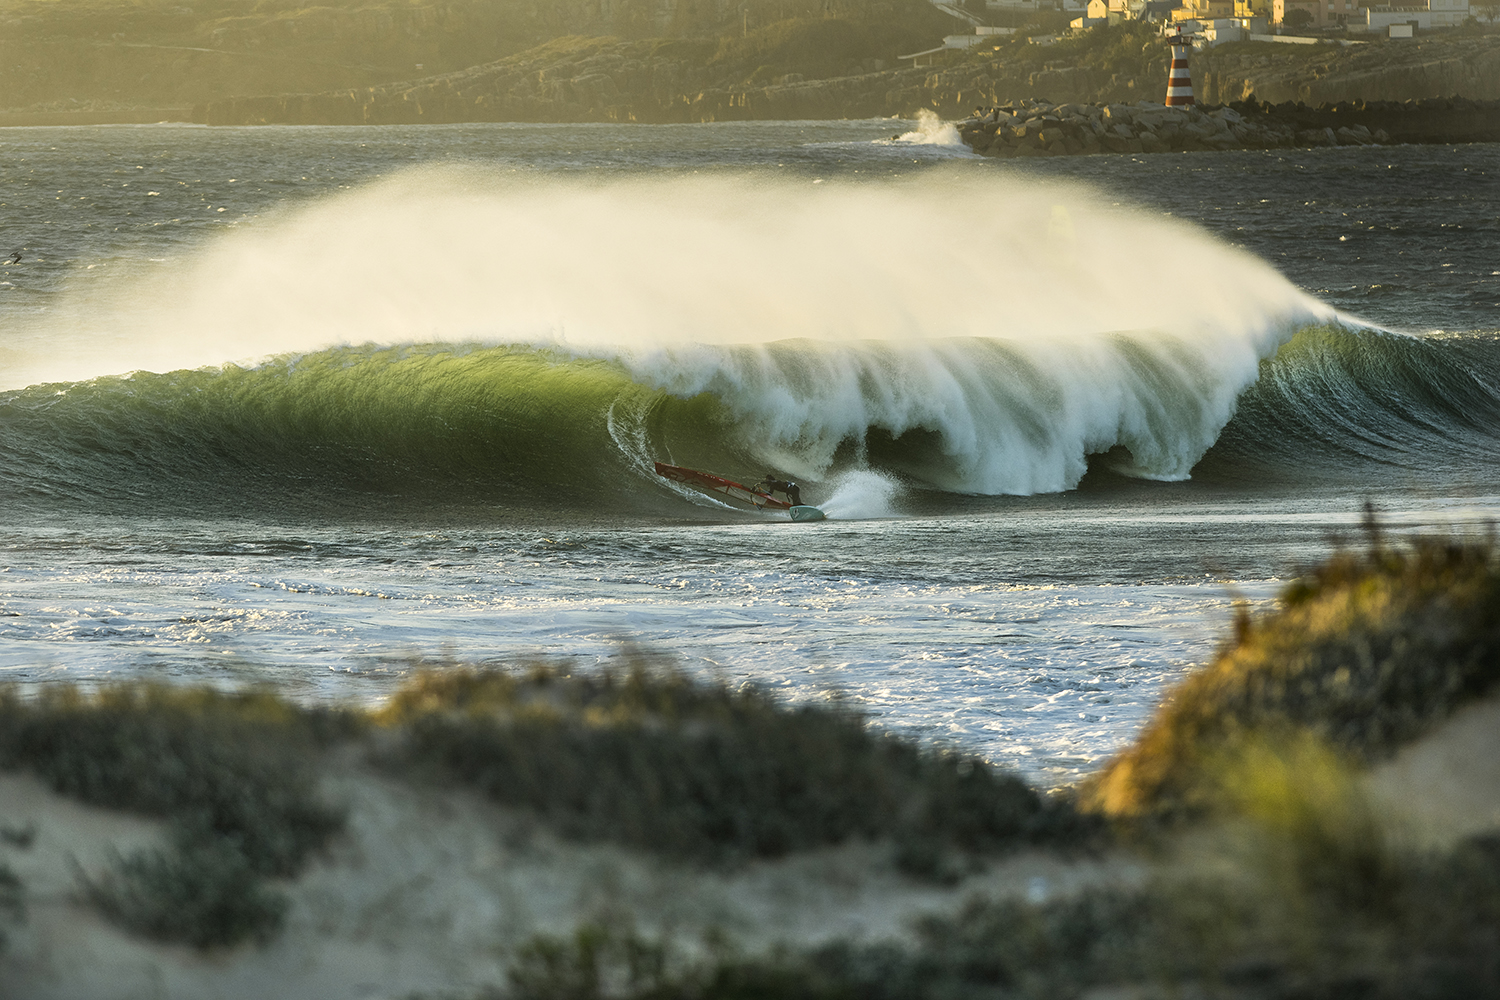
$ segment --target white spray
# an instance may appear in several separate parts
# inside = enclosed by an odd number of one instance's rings
[[[818,505],[833,519],[878,519],[898,516],[896,498],[901,486],[895,479],[872,470],[851,470],[837,476],[831,484],[831,494]]]
[[[894,141],[905,144],[943,147],[965,152],[969,152],[954,124],[945,121],[929,109],[924,108],[917,111],[916,128],[897,137]]]
[[[154,277],[105,304],[84,303],[52,338],[64,348],[11,372],[12,385],[130,370],[191,367],[347,343],[489,342],[542,344],[621,362],[639,382],[682,396],[711,391],[734,413],[745,446],[801,479],[827,473],[839,448],[877,428],[894,437],[916,430],[937,434],[940,461],[921,474],[944,488],[987,493],[1052,491],[1076,485],[1087,455],[1124,444],[1134,458],[1125,471],[1161,478],[1182,478],[1231,416],[1235,399],[1294,326],[1327,311],[1263,263],[1173,219],[1110,207],[1085,189],[990,174],[929,172],[913,180],[812,182],[752,174],[591,181],[560,177],[524,178],[471,169],[423,168],[226,235],[171,278]]]

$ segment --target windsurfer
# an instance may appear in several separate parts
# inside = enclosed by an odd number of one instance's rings
[[[779,492],[784,493],[792,506],[801,506],[800,493],[800,487],[794,482],[775,479],[774,474],[768,473],[759,485],[765,489],[768,494]]]

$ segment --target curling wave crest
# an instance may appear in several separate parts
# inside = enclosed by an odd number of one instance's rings
[[[813,481],[863,468],[883,468],[945,490],[984,494],[1049,492],[1076,486],[1091,455],[1108,453],[1118,471],[1145,478],[1183,479],[1217,438],[1264,361],[1299,330],[1333,315],[1262,262],[1171,218],[1109,204],[1082,187],[937,172],[907,181],[830,182],[741,173],[600,181],[447,168],[418,170],[284,213],[223,237],[170,277],[135,278],[66,311],[47,352],[13,366],[12,385],[138,370],[182,373],[80,384],[48,408],[104,406],[123,427],[133,393],[163,427],[192,409],[199,438],[290,434],[325,465],[352,448],[367,474],[460,451],[462,469],[525,478],[521,463],[566,453],[569,463],[643,471],[655,457],[746,473],[770,466]],[[204,393],[234,392],[234,406],[206,404]],[[137,456],[155,454],[130,433],[121,438]],[[10,394],[4,404],[13,416],[27,393]]]

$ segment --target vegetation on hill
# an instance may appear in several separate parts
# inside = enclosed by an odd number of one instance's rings
[[[928,749],[868,730],[862,719],[837,706],[786,707],[759,691],[691,681],[680,673],[638,662],[626,673],[581,674],[542,664],[511,671],[445,665],[418,673],[379,713],[301,707],[264,692],[237,694],[149,684],[113,684],[91,693],[70,686],[47,689],[35,698],[0,689],[0,769],[30,771],[63,796],[167,820],[170,845],[133,853],[80,887],[107,917],[138,934],[205,948],[270,937],[281,925],[287,901],[267,880],[292,877],[343,828],[344,812],[318,789],[331,754],[378,761],[387,772],[423,783],[473,789],[537,818],[567,838],[616,843],[682,861],[714,865],[861,840],[887,843],[896,867],[917,877],[947,882],[984,858],[1029,845],[1076,848],[1102,835],[1096,821],[973,758]],[[11,881],[0,867],[0,912],[9,907]]]
[[[1371,762],[1427,731],[1463,704],[1500,687],[1500,571],[1493,542],[1422,537],[1403,547],[1385,545],[1371,522],[1371,543],[1365,551],[1339,553],[1284,591],[1281,611],[1260,621],[1242,620],[1232,641],[1212,663],[1186,680],[1163,706],[1141,737],[1088,784],[1084,798],[1090,806],[1115,817],[1181,817],[1209,812],[1223,796],[1225,764],[1259,748],[1312,739],[1358,761]]]
[[[1076,996],[1098,989],[1134,996],[1227,995],[1246,998],[1484,996],[1500,994],[1500,835],[1493,831],[1423,851],[1408,845],[1368,796],[1367,765],[1427,733],[1465,703],[1494,696],[1500,677],[1500,563],[1494,539],[1423,538],[1388,545],[1372,523],[1364,551],[1338,553],[1288,588],[1276,613],[1240,622],[1216,660],[1171,691],[1153,725],[1087,788],[1084,802],[1108,814],[1140,851],[1137,876],[1064,894],[1045,884],[1027,894],[974,897],[956,912],[925,917],[905,943],[841,943],[744,955],[727,940],[678,941],[666,929],[642,934],[624,913],[534,939],[512,956],[509,982],[481,994],[535,1000],[791,1000],[982,1000]],[[127,929],[205,948],[273,935],[287,903],[267,879],[292,877],[341,831],[342,811],[320,793],[318,778],[332,758],[435,788],[471,789],[528,814],[567,837],[608,841],[701,867],[858,840],[890,843],[899,866],[920,877],[944,879],[1018,845],[1098,845],[1101,831],[1064,799],[1050,799],[977,761],[875,733],[838,705],[784,706],[760,691],[702,682],[642,661],[615,673],[579,673],[543,663],[510,670],[427,664],[378,711],[304,709],[269,695],[139,684],[0,693],[0,768],[29,770],[67,796],[167,819],[172,845],[118,859],[111,871],[83,878],[85,895]],[[13,920],[25,907],[16,878],[0,869],[0,906]],[[8,843],[30,834],[0,826]]]
[[[487,63],[569,36],[619,39],[692,39],[708,43],[703,59],[718,77],[743,78],[765,65],[769,72],[826,75],[892,59],[915,39],[925,45],[956,23],[924,0],[748,0],[733,4],[710,0],[667,5],[654,0],[623,0],[603,5],[574,0],[336,0],[312,6],[276,0],[245,3],[210,0],[16,0],[0,10],[0,100],[6,108],[186,107],[227,96],[316,92],[428,77]]]
[[[1500,99],[1500,32],[1489,31],[1434,33],[1409,41],[1382,39],[1378,35],[1357,45],[1274,45],[1248,41],[1225,44],[1194,55],[1193,72],[1199,99],[1222,104],[1251,98],[1272,102],[1298,101],[1311,105],[1357,100],[1376,101],[1458,96],[1484,100]]]
[[[787,707],[755,689],[700,683],[637,662],[626,674],[572,674],[543,666],[521,676],[507,671],[451,669],[422,673],[395,696],[378,721],[401,732],[399,748],[388,760],[404,768],[477,788],[498,802],[529,810],[566,835],[588,840],[607,840],[673,857],[710,861],[779,855],[859,839],[892,841],[899,867],[914,874],[942,877],[962,871],[973,855],[1001,853],[1027,844],[1078,845],[1095,830],[1063,801],[1044,798],[1020,780],[971,757],[921,749],[911,742],[875,734],[859,716],[827,706]]]
[[[958,56],[939,68],[889,68],[902,47],[919,50],[939,40],[941,27],[924,36],[902,20],[877,25],[843,18],[791,19],[722,40],[630,41],[579,37],[562,39],[459,73],[365,89],[216,102],[195,112],[195,120],[212,124],[307,123],[356,124],[479,121],[635,121],[662,122],[912,115],[926,107],[951,116],[1023,95],[1038,94],[1057,100],[1136,100],[1135,82],[1143,72],[1165,81],[1167,52],[1148,25],[1126,24],[1041,46],[1028,44],[1028,37],[1044,32],[1056,18],[1048,11],[1027,19],[1014,38],[1001,42],[994,51]]]
[[[318,749],[339,726],[336,715],[296,708],[265,694],[227,695],[204,689],[137,684],[109,686],[91,694],[70,686],[46,689],[33,699],[12,690],[0,690],[0,768],[29,770],[58,792],[93,805],[131,811],[168,820],[173,848],[144,850],[121,859],[115,870],[83,888],[109,917],[146,936],[206,947],[272,935],[280,924],[285,900],[262,884],[265,878],[293,876],[342,824],[342,813],[317,795]]]

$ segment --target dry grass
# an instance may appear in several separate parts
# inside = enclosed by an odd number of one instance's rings
[[[972,758],[922,749],[912,742],[873,733],[859,716],[834,706],[786,707],[756,689],[698,683],[673,670],[638,662],[623,673],[575,674],[543,664],[526,673],[450,668],[421,674],[393,698],[379,720],[401,733],[392,761],[479,788],[498,802],[530,810],[567,836],[608,841],[676,857],[707,862],[779,855],[859,838],[892,840],[905,870],[939,878],[956,875],[968,855],[999,852],[1030,843],[1081,844],[1095,828],[1064,802],[1045,799],[1019,779]]]
[[[261,691],[238,694],[152,684],[109,685],[93,693],[62,686],[31,697],[0,688],[0,768],[30,770],[56,791],[91,804],[164,818],[172,834],[169,848],[133,852],[100,876],[79,875],[83,892],[104,914],[137,934],[207,948],[270,938],[281,925],[286,899],[265,880],[295,877],[311,856],[342,828],[343,813],[318,793],[321,762],[334,744],[372,755],[400,774],[478,788],[498,802],[526,810],[566,837],[609,841],[695,863],[720,863],[785,853],[862,838],[890,841],[898,864],[912,874],[940,880],[955,879],[984,856],[1032,843],[1079,846],[1097,832],[1097,822],[978,761],[871,732],[860,717],[834,707],[785,707],[760,691],[695,682],[679,672],[639,662],[625,673],[577,674],[545,664],[509,671],[449,665],[420,671],[376,714],[302,708]]]
[[[1418,538],[1403,546],[1387,546],[1372,526],[1370,546],[1364,551],[1339,553],[1285,590],[1281,610],[1258,621],[1243,620],[1235,637],[1210,665],[1195,673],[1171,693],[1144,734],[1085,788],[1084,804],[1113,817],[1171,817],[1205,813],[1217,795],[1217,762],[1243,742],[1285,741],[1304,731],[1363,762],[1377,759],[1429,730],[1460,706],[1493,690],[1500,679],[1500,575],[1493,539]]]
[[[58,792],[91,804],[164,818],[171,824],[173,849],[141,852],[120,860],[114,870],[95,881],[84,879],[84,891],[109,917],[146,936],[204,947],[271,935],[279,925],[283,906],[280,896],[262,887],[263,878],[295,876],[310,855],[342,826],[342,813],[322,800],[316,791],[318,746],[348,722],[335,715],[302,710],[263,693],[228,695],[206,689],[134,684],[112,685],[90,694],[71,686],[50,689],[29,700],[13,690],[0,691],[0,767],[29,769]]]

